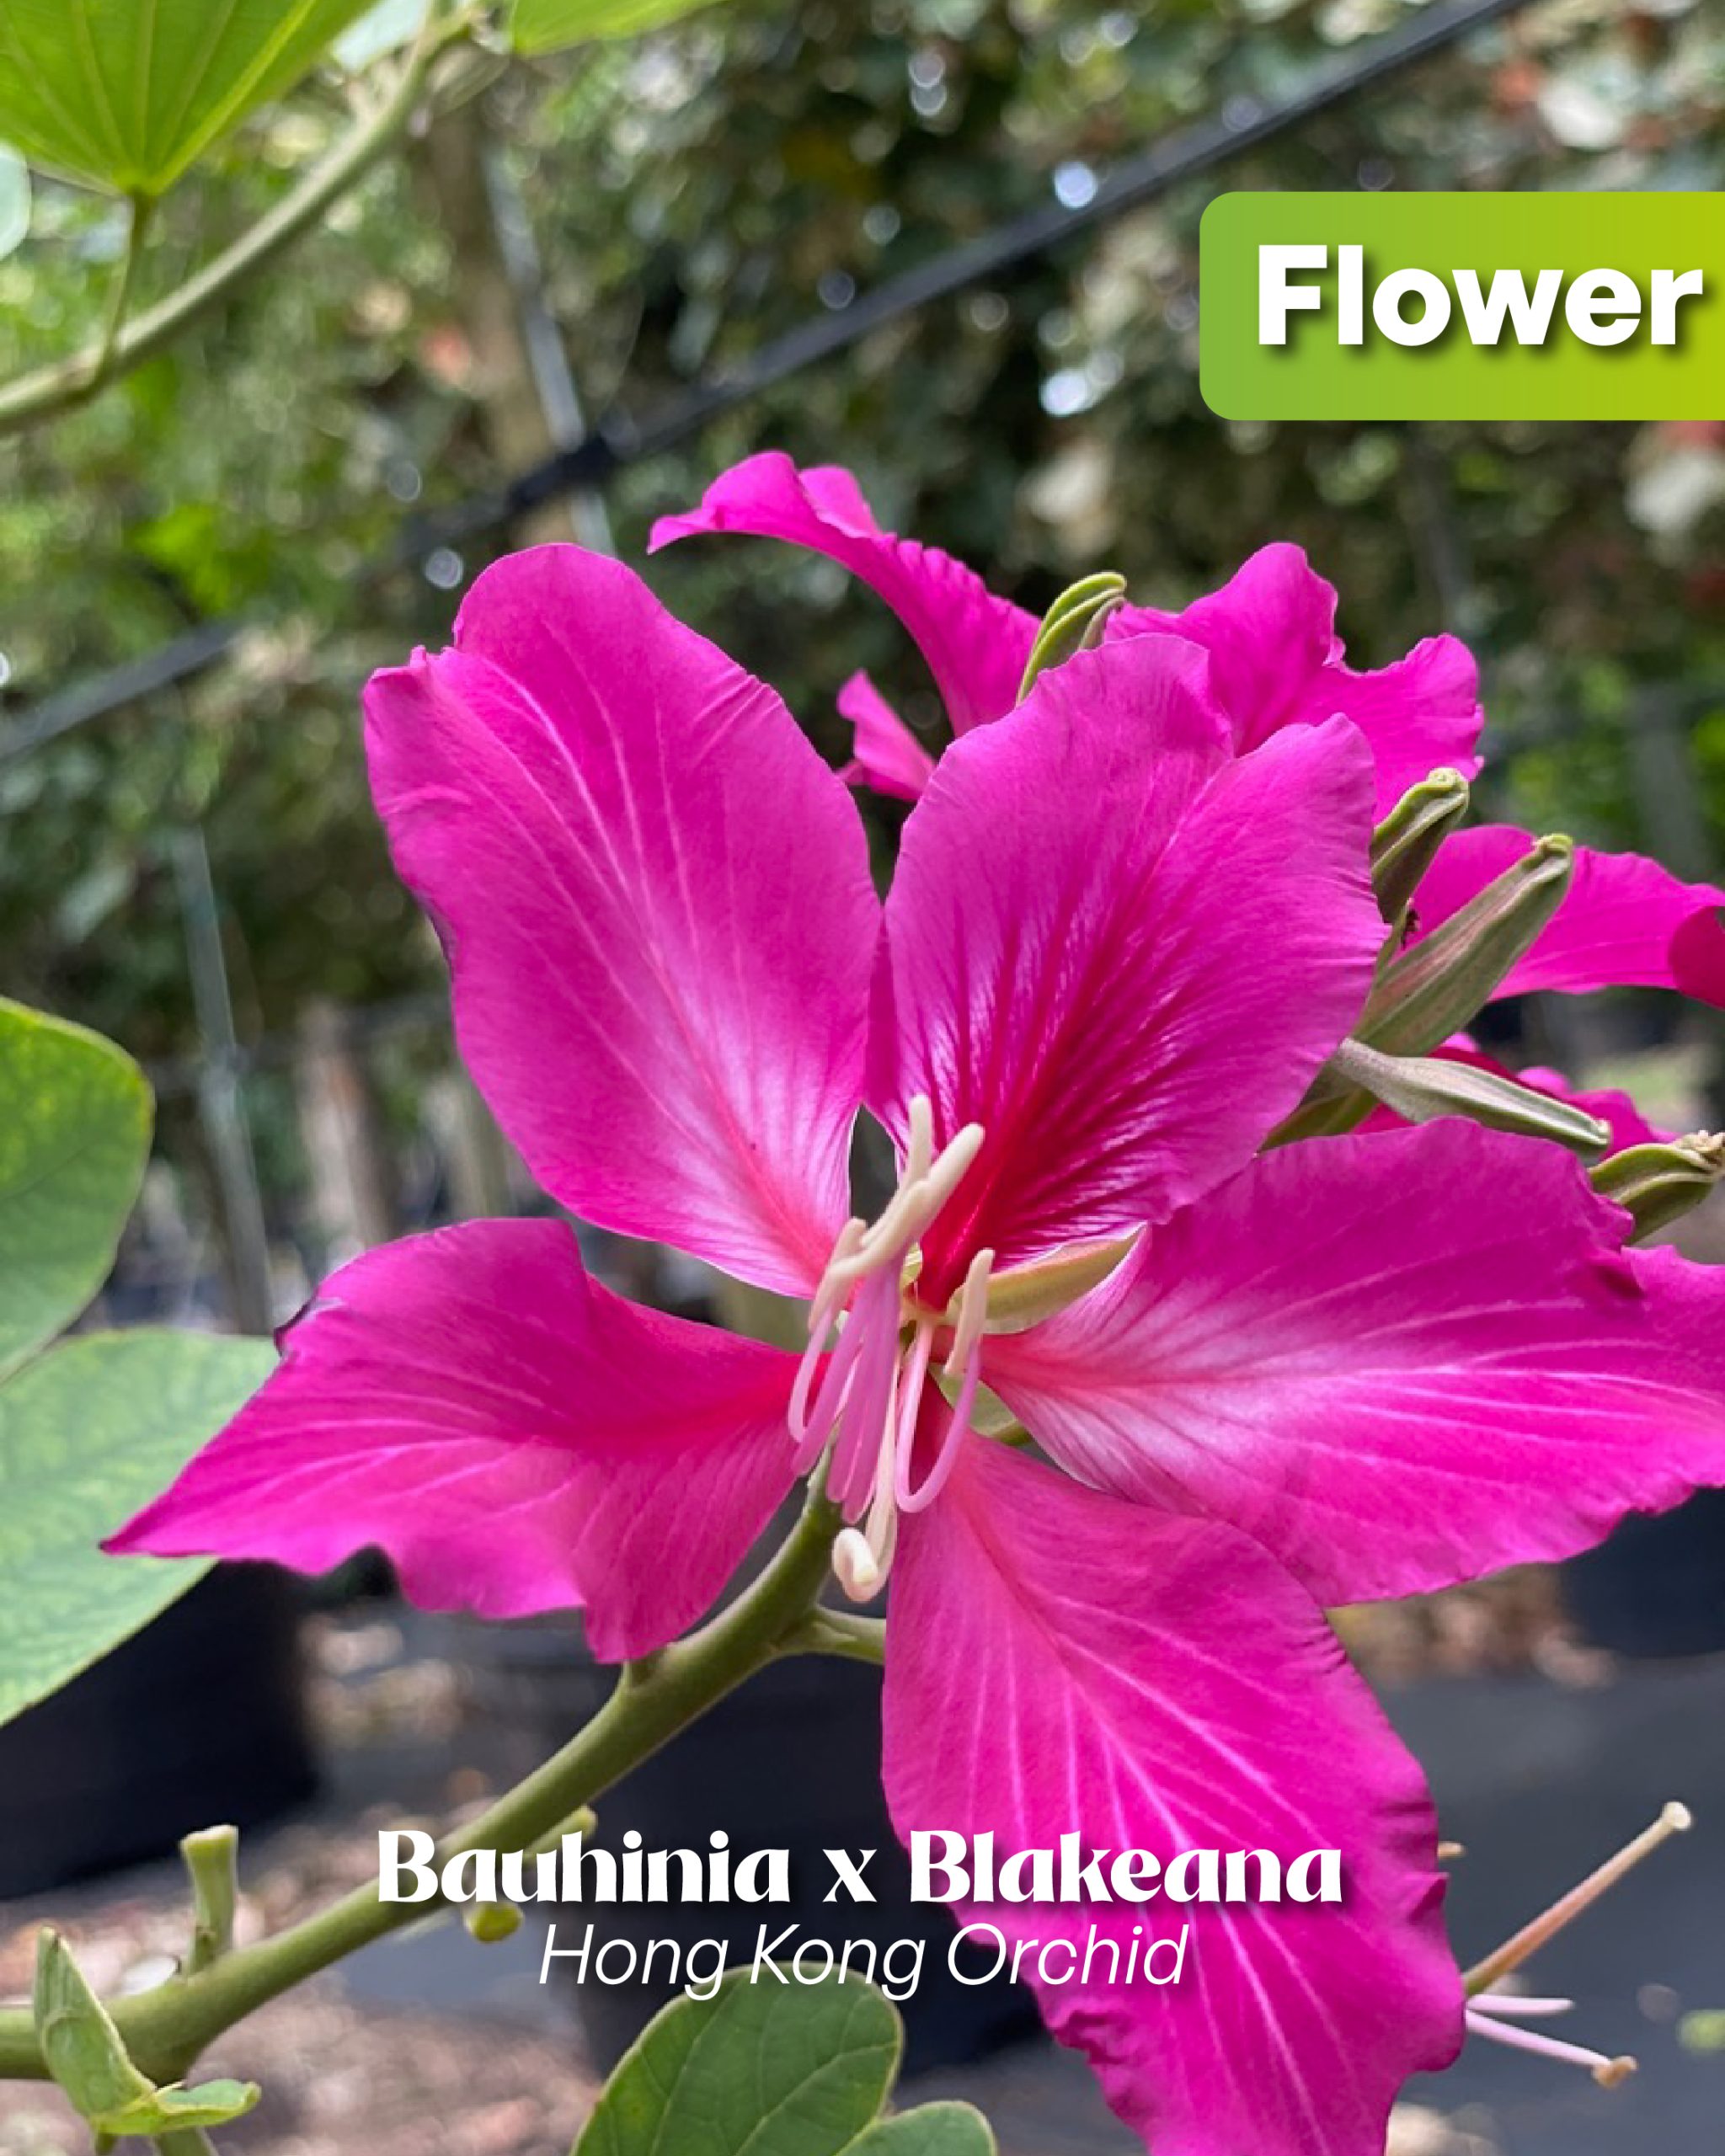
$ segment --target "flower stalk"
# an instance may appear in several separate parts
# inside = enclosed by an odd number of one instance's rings
[[[659,1652],[647,1672],[627,1668],[606,1704],[569,1742],[443,1846],[439,1861],[471,1848],[494,1848],[504,1853],[529,1849],[771,1660],[789,1652],[829,1650],[825,1628],[809,1622],[828,1572],[839,1515],[817,1481],[794,1528],[750,1588],[695,1634]],[[185,1972],[152,1991],[115,2002],[108,2014],[128,2060],[152,2081],[177,2080],[211,2041],[271,1999],[426,1912],[424,1904],[383,1903],[376,1882],[369,1882],[296,1925]],[[51,2071],[28,2008],[0,2011],[0,2079],[41,2079]]]

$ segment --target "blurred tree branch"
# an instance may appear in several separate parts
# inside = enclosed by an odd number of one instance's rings
[[[136,210],[113,314],[100,337],[90,346],[0,387],[0,435],[48,419],[81,404],[112,381],[148,359],[269,264],[324,216],[409,126],[440,56],[470,35],[471,19],[464,13],[428,17],[425,29],[404,59],[388,94],[297,186],[230,246],[161,301],[128,322],[123,319],[143,223]]]

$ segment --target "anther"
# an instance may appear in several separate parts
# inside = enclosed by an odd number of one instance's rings
[[[1470,1997],[1485,1992],[1559,1933],[1650,1854],[1677,1833],[1688,1830],[1694,1822],[1686,1806],[1671,1801],[1664,1807],[1658,1818],[1576,1886],[1466,1974],[1465,1982]]]
[[[1656,1821],[1465,1976],[1466,2027],[1473,2033],[1510,2047],[1585,2068],[1600,2087],[1615,2088],[1637,2069],[1635,2059],[1628,2055],[1607,2056],[1517,2025],[1566,2011],[1573,2002],[1499,1992],[1493,1988],[1594,1903],[1655,1849],[1693,1823],[1687,1806],[1668,1802]]]
[[[1473,2034],[1535,2055],[1585,2068],[1598,2085],[1608,2089],[1617,2087],[1637,2070],[1637,2062],[1632,2055],[1609,2056],[1497,2018],[1514,2006],[1541,2012],[1567,2007],[1569,2001],[1519,2001],[1495,1996],[1477,2001],[1466,2010],[1465,2025]]]

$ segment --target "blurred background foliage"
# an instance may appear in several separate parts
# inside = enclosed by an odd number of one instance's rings
[[[36,700],[214,616],[258,611],[234,661],[0,765],[0,926],[9,992],[100,1027],[147,1058],[185,1054],[195,1038],[182,923],[164,833],[198,823],[208,841],[243,1041],[292,1030],[312,1004],[365,1005],[436,983],[437,953],[390,873],[363,786],[355,693],[366,670],[443,635],[477,550],[395,568],[404,523],[483,491],[547,447],[484,179],[532,231],[553,318],[589,417],[647,419],[682,387],[949,245],[1051,199],[1081,205],[1109,163],[1196,117],[1248,114],[1410,14],[1409,0],[1163,0],[1137,8],[1048,0],[729,0],[643,40],[512,66],[376,172],[279,266],[85,409],[0,445],[0,730]],[[691,501],[724,463],[766,445],[855,467],[885,522],[953,549],[1033,608],[1086,568],[1117,566],[1140,596],[1172,605],[1216,582],[1266,539],[1295,538],[1343,591],[1341,625],[1357,663],[1382,662],[1439,627],[1463,632],[1485,659],[1496,767],[1488,807],[1706,872],[1725,830],[1725,430],[1701,425],[1226,425],[1196,392],[1197,221],[1220,188],[1715,187],[1725,166],[1725,15],[1695,0],[1545,0],[1164,200],[875,334],[621,476],[607,499],[619,550],[638,560],[651,515]],[[755,542],[678,548],[650,571],[670,604],[777,683],[828,751],[842,753],[832,693],[860,664],[932,728],[935,707],[894,623],[828,566]],[[350,120],[353,85],[333,66],[247,124],[162,204],[140,286],[146,302],[257,216]],[[122,205],[39,179],[29,233],[0,264],[0,378],[72,348],[95,330],[125,239]],[[1634,766],[1635,715],[1651,692],[1690,741],[1700,782],[1673,807]],[[569,514],[549,511],[513,536],[568,536]]]

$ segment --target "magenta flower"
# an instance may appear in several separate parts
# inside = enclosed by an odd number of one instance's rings
[[[1471,778],[1480,770],[1477,669],[1465,646],[1449,635],[1427,639],[1392,666],[1364,674],[1347,667],[1334,627],[1338,596],[1295,546],[1276,543],[1256,552],[1223,587],[1175,614],[1128,605],[1108,619],[1110,639],[1169,634],[1200,645],[1209,655],[1209,691],[1227,716],[1235,746],[1248,750],[1282,728],[1345,715],[1373,749],[1380,817],[1413,785],[1442,766]],[[833,557],[870,584],[897,612],[927,658],[957,734],[1012,709],[1037,627],[1033,617],[990,593],[975,574],[943,554],[881,532],[850,474],[831,467],[801,472],[782,453],[754,456],[715,480],[696,511],[660,520],[651,538],[654,548],[695,533],[728,531],[775,537]],[[1725,891],[1681,882],[1650,859],[1581,849],[1573,887],[1536,942],[1496,991],[1500,997],[1542,989],[1579,991],[1616,985],[1666,987],[1725,1007]],[[932,769],[929,755],[862,676],[846,685],[839,707],[857,727],[853,776],[882,792],[914,799]],[[1415,902],[1420,930],[1434,928],[1532,845],[1529,834],[1491,825],[1455,834],[1444,846]]]
[[[646,1653],[702,1615],[817,1454],[845,1518],[834,1569],[860,1595],[892,1575],[884,1690],[886,1788],[897,1828],[993,1831],[1000,1853],[1049,1845],[1342,1851],[1340,1904],[987,1906],[1009,1941],[1192,1928],[1188,1975],[1166,1988],[1026,1962],[1051,2027],[1090,2057],[1115,2108],[1167,2156],[1376,2156],[1401,2080],[1452,2057],[1463,2031],[1424,1785],[1325,1624],[1319,1600],[1401,1592],[1568,1550],[1725,1470],[1717,1289],[1667,1252],[1624,1252],[1624,1221],[1557,1148],[1455,1124],[1256,1153],[1358,1015],[1381,934],[1365,867],[1376,789],[1368,745],[1346,718],[1284,727],[1242,750],[1196,646],[1150,634],[1078,656],[948,751],[909,818],[889,896],[875,898],[855,803],[769,690],[666,614],[629,570],[572,548],[542,548],[488,570],[463,605],[452,649],[375,678],[366,697],[371,778],[400,869],[444,933],[464,1059],[544,1187],[578,1214],[811,1301],[811,1352],[801,1358],[627,1304],[585,1276],[569,1229],[555,1220],[475,1223],[375,1251],[340,1271],[291,1332],[275,1376],[115,1547],[272,1558],[312,1571],[381,1544],[416,1601],[499,1616],[579,1606],[602,1659]],[[897,1143],[899,1186],[872,1224],[849,1216],[846,1152],[863,1106]],[[978,1432],[981,1387],[1005,1400],[1068,1473]]]
[[[1532,946],[1493,992],[1498,998],[1543,990],[1579,993],[1619,985],[1670,989],[1717,1007],[1725,1007],[1725,891],[1706,884],[1685,884],[1656,862],[1632,854],[1610,854],[1578,847],[1574,878],[1562,903]],[[1534,842],[1530,835],[1509,826],[1483,825],[1459,831],[1445,841],[1415,899],[1418,932],[1432,931],[1528,851]]]
[[[1475,663],[1464,645],[1447,635],[1424,641],[1402,661],[1377,673],[1349,670],[1334,629],[1337,592],[1311,570],[1299,547],[1279,543],[1259,550],[1223,589],[1177,614],[1127,606],[1109,620],[1110,638],[1171,634],[1208,653],[1210,694],[1226,716],[1234,747],[1245,752],[1287,726],[1316,723],[1340,713],[1355,723],[1374,752],[1379,815],[1437,766],[1451,767],[1471,778],[1480,767],[1476,745],[1482,723]],[[1012,709],[1039,625],[1034,616],[991,593],[974,573],[947,555],[881,531],[851,474],[834,467],[801,471],[782,452],[762,452],[720,475],[695,511],[660,519],[651,535],[652,549],[694,534],[724,531],[776,537],[833,558],[870,584],[899,616],[928,661],[957,735]],[[926,752],[871,688],[867,702],[853,681],[840,708],[858,725],[857,776],[898,793]]]

